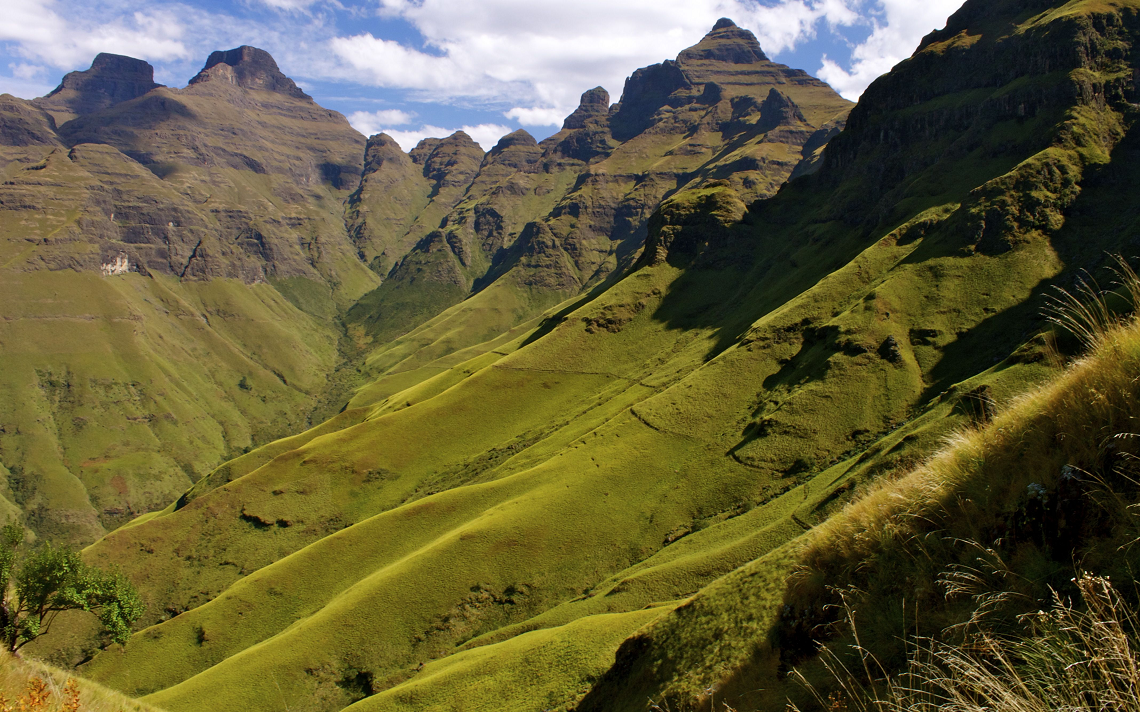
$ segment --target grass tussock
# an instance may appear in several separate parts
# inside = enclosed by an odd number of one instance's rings
[[[1076,294],[1061,291],[1050,316],[1053,323],[1077,336],[1089,349],[1088,355],[1074,362],[1063,376],[1015,401],[988,425],[960,430],[949,439],[946,447],[921,466],[895,480],[884,482],[819,528],[803,550],[801,575],[845,573],[844,581],[901,542],[924,547],[934,532],[947,542],[994,542],[1015,548],[1026,539],[1036,539],[1041,548],[1050,548],[1046,532],[1015,531],[1032,528],[1032,523],[1014,521],[1016,510],[1033,509],[1028,500],[1037,498],[1045,505],[1065,480],[1078,480],[1082,493],[1114,520],[1103,525],[1137,533],[1126,493],[1137,485],[1127,472],[1136,469],[1140,427],[1140,319],[1120,313],[1111,303],[1114,298],[1127,299],[1130,304],[1140,304],[1140,278],[1121,260],[1120,271],[1122,289],[1105,293],[1084,282]],[[1065,526],[1075,522],[1048,522]]]
[[[62,670],[6,653],[0,653],[0,712],[162,712],[159,708],[145,704],[84,679],[74,677]]]
[[[887,674],[873,654],[858,645],[858,636],[850,617],[859,665],[854,670],[838,656],[825,651],[824,665],[838,684],[824,695],[802,675],[792,673],[808,689],[819,708],[841,712],[1049,712],[1056,710],[1134,712],[1140,709],[1140,621],[1135,610],[1106,578],[1085,573],[1072,580],[1081,594],[1076,601],[1056,596],[1050,609],[1020,616],[1020,630],[1012,633],[998,633],[983,623],[973,630],[961,645],[930,639],[916,641],[907,667],[898,675]]]
[[[791,702],[821,709],[891,712],[898,710],[1132,710],[1140,708],[1140,670],[1135,586],[1115,590],[1110,581],[1135,581],[1140,559],[1140,320],[1128,313],[1140,300],[1140,278],[1121,260],[1121,288],[1109,293],[1083,283],[1075,294],[1060,293],[1050,318],[1089,349],[1053,382],[1021,398],[987,424],[957,432],[938,455],[896,480],[885,482],[821,526],[807,540],[788,592],[778,634],[783,664],[811,693]]]

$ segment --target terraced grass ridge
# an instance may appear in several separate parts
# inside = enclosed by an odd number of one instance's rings
[[[338,114],[320,107],[281,72],[267,52],[248,46],[213,53],[185,89],[158,86],[149,63],[101,53],[87,71],[73,72],[50,95],[31,101],[0,97],[0,507],[41,537],[85,544],[142,514],[161,510],[221,464],[258,446],[316,427],[338,412],[360,384],[369,383],[369,397],[394,392],[443,370],[433,361],[533,321],[547,308],[594,288],[633,259],[645,237],[645,222],[665,197],[682,188],[725,179],[746,197],[769,196],[795,171],[810,172],[818,164],[820,148],[840,127],[851,104],[815,78],[767,60],[752,34],[726,21],[678,59],[638,71],[615,106],[603,90],[589,91],[562,131],[539,146],[526,132],[512,133],[486,154],[464,134],[424,141],[407,155],[383,134],[365,140]],[[474,294],[457,313],[437,314]]]

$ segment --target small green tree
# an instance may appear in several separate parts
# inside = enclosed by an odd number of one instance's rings
[[[121,573],[104,571],[84,563],[77,552],[47,544],[17,563],[17,551],[24,538],[23,529],[17,524],[10,524],[0,529],[0,583],[3,587],[0,603],[0,638],[9,651],[15,653],[27,643],[47,633],[58,614],[66,610],[83,610],[96,615],[114,642],[124,644],[131,635],[131,624],[141,616],[144,606],[135,589]]]

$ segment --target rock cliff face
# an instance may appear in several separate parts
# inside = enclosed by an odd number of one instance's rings
[[[821,146],[842,127],[849,104],[823,83],[802,72],[769,61],[752,34],[723,19],[700,43],[663,63],[637,70],[626,82],[621,101],[610,107],[608,94],[601,87],[583,93],[579,108],[567,118],[561,131],[538,144],[522,131],[503,138],[472,175],[467,162],[448,179],[457,190],[444,195],[411,176],[398,190],[393,188],[407,167],[392,162],[365,169],[364,186],[385,184],[386,190],[361,190],[350,200],[350,223],[362,255],[387,277],[385,283],[352,307],[349,324],[359,342],[383,345],[471,295],[490,291],[485,300],[521,304],[492,323],[455,316],[474,330],[463,336],[450,321],[443,323],[457,348],[511,327],[556,302],[596,286],[633,260],[645,238],[647,220],[667,195],[714,180],[727,180],[744,202],[772,195],[797,168],[801,174],[815,169]],[[413,156],[432,149],[430,143],[415,149]],[[399,262],[391,257],[415,245]],[[396,194],[396,206],[384,197]]]
[[[189,81],[191,85],[211,81],[220,81],[227,82],[246,89],[278,92],[297,99],[309,99],[308,95],[298,88],[293,81],[281,73],[275,61],[269,53],[251,46],[243,46],[227,51],[214,51],[209,57],[203,70]]]
[[[101,53],[88,71],[70,73],[50,96],[30,102],[0,98],[0,248],[3,297],[0,301],[0,471],[4,504],[42,536],[85,542],[140,513],[161,508],[233,451],[304,427],[338,359],[336,312],[380,281],[359,260],[344,227],[343,200],[359,184],[365,141],[340,115],[317,106],[260,50],[244,47],[215,54],[185,90],[155,85],[150,64]]]
[[[88,114],[143,95],[152,90],[161,86],[153,81],[153,67],[145,61],[114,54],[100,53],[95,58],[90,69],[68,73],[58,87],[45,97],[33,100],[33,104],[47,111],[54,119],[59,126],[80,115]]]

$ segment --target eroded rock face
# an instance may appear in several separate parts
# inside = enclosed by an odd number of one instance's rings
[[[214,51],[209,57],[203,70],[189,81],[191,85],[211,81],[220,81],[227,82],[246,89],[278,92],[299,99],[310,98],[295,83],[280,71],[275,61],[269,53],[258,48],[243,45],[237,48],[225,51]]]
[[[590,119],[603,118],[608,115],[610,108],[610,96],[604,88],[599,86],[585,92],[581,96],[579,107],[566,119],[563,125],[562,129],[580,129],[586,127]]]
[[[678,57],[679,61],[709,60],[735,64],[749,64],[768,60],[754,34],[750,31],[740,28],[729,18],[721,18],[714,26],[711,32],[695,46],[685,50]]]
[[[609,94],[600,86],[586,92],[559,132],[537,144],[521,130],[503,138],[472,175],[462,147],[470,141],[465,135],[425,140],[410,153],[434,187],[430,194],[414,200],[406,192],[412,180],[386,194],[373,190],[360,194],[353,211],[364,219],[356,224],[372,245],[415,244],[411,252],[388,272],[388,282],[355,306],[349,318],[381,343],[399,335],[413,325],[396,315],[409,312],[416,297],[408,285],[430,273],[439,282],[449,278],[446,303],[439,289],[414,309],[425,312],[437,311],[492,285],[559,300],[598,284],[632,260],[646,239],[648,219],[668,195],[715,180],[725,181],[726,200],[742,204],[773,194],[798,167],[809,173],[818,163],[818,152],[843,122],[850,105],[824,83],[802,72],[768,61],[754,35],[722,19],[703,40],[674,59],[637,70],[627,79],[621,101],[611,107]],[[395,203],[422,211],[415,217],[401,207],[402,217],[391,215]],[[379,185],[378,180],[366,174],[366,185]]]
[[[214,54],[193,85],[180,89],[158,86],[146,61],[101,54],[87,71],[69,73],[52,94],[31,102],[0,96],[0,251],[7,255],[0,267],[0,374],[0,423],[0,511],[20,517],[41,536],[84,544],[138,514],[163,507],[193,481],[241,448],[303,430],[336,361],[332,322],[337,310],[380,282],[361,261],[345,229],[343,201],[360,183],[366,143],[341,114],[320,107],[281,74],[269,54],[249,47]],[[37,306],[46,293],[66,296]]]
[[[116,54],[100,53],[95,58],[90,69],[68,73],[57,88],[45,97],[35,99],[32,103],[50,113],[58,126],[78,116],[92,113],[141,96],[162,85],[153,82],[153,66],[142,60]]]

